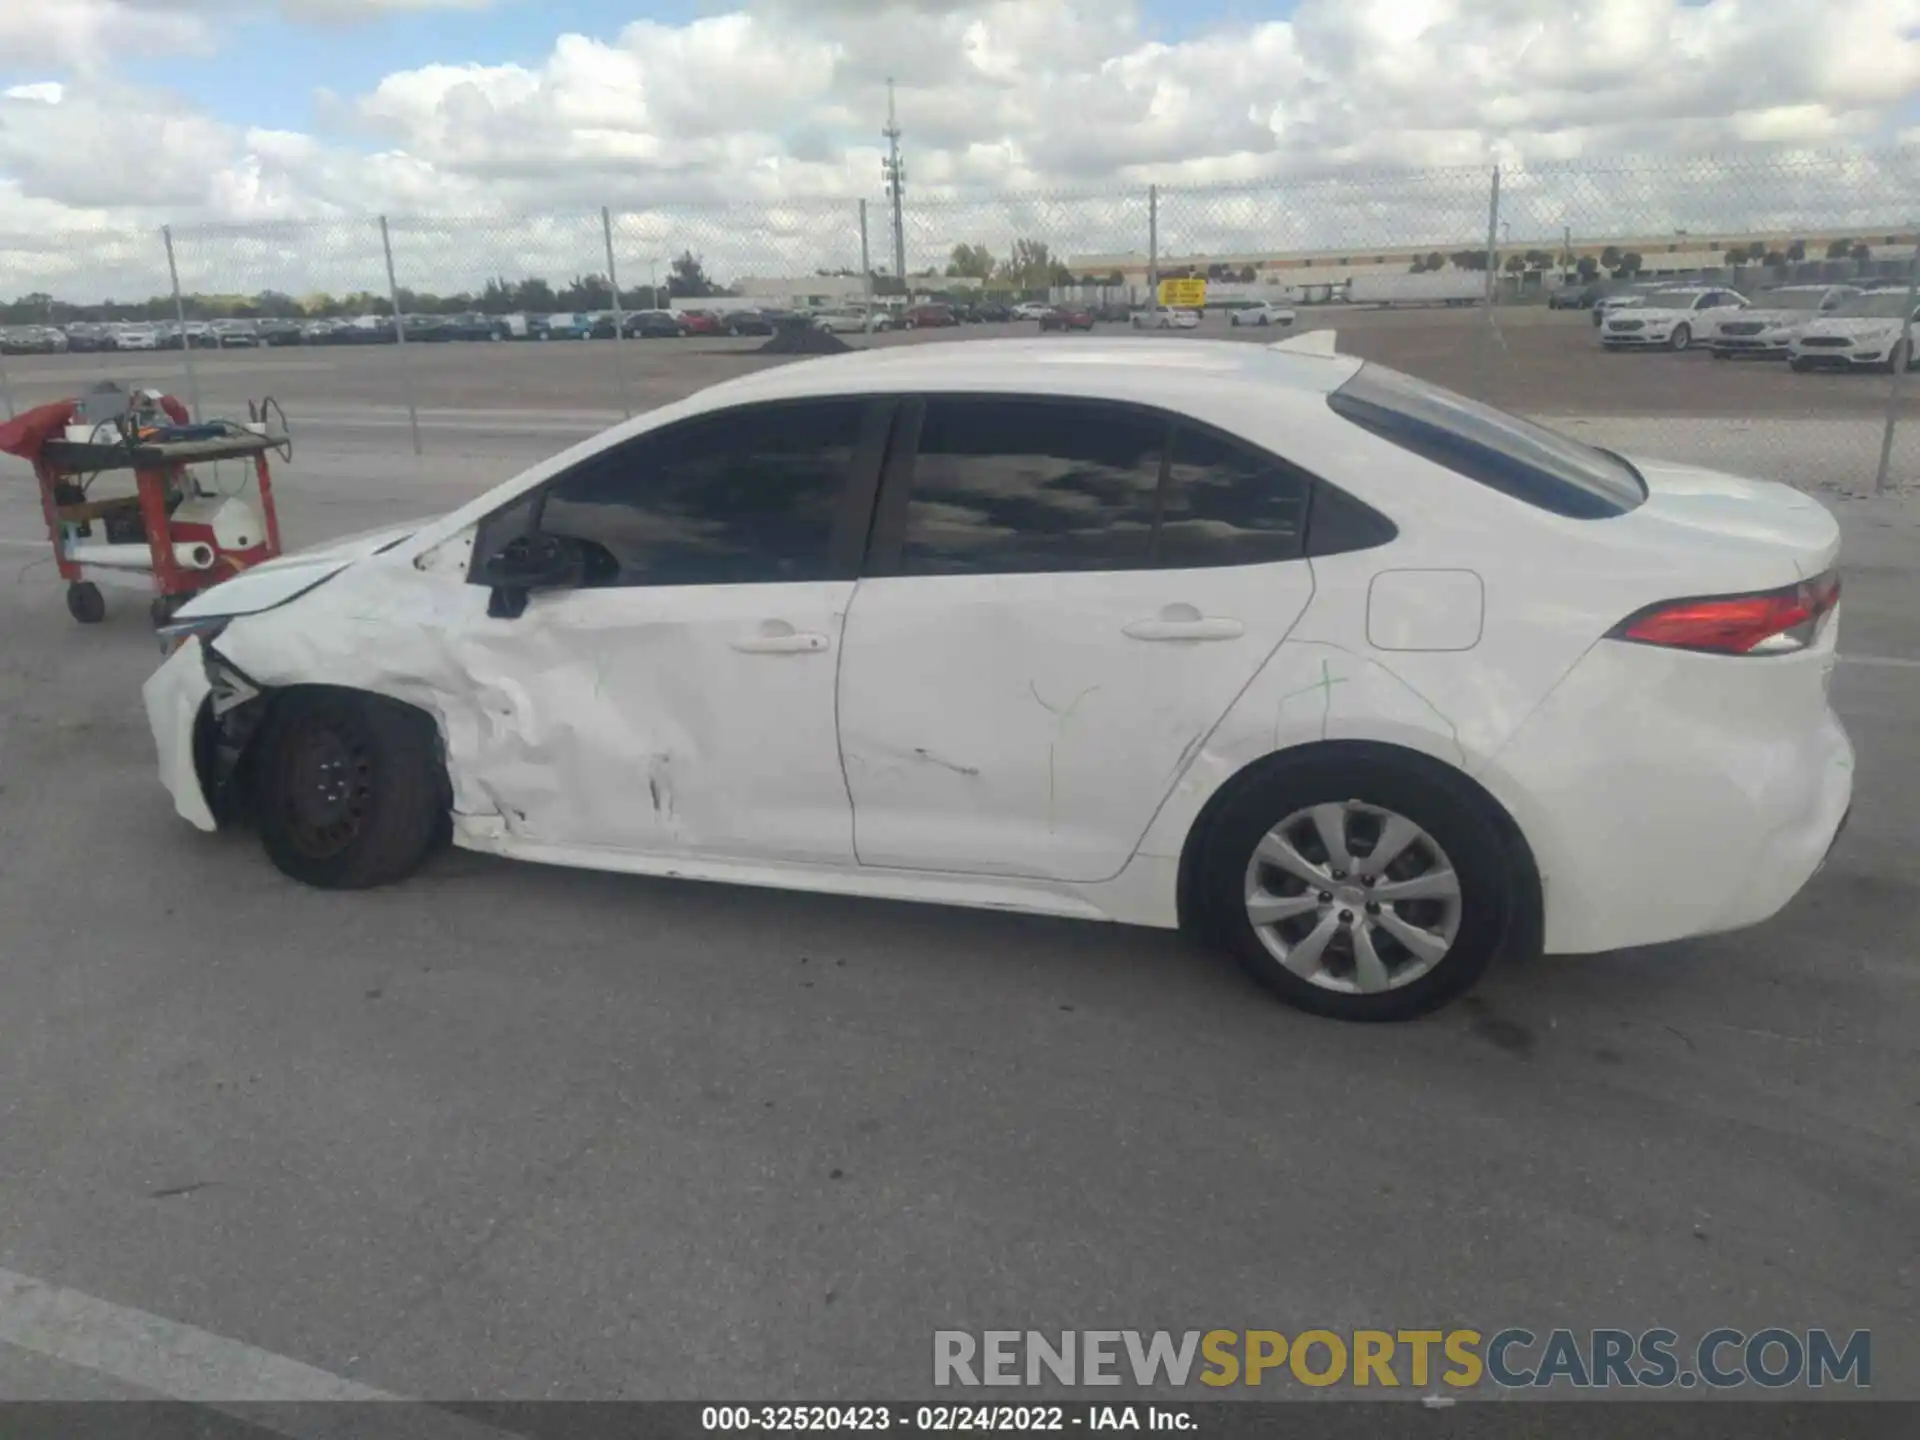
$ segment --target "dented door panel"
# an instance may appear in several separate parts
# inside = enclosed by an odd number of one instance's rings
[[[534,595],[517,619],[490,618],[487,589],[432,567],[368,565],[304,598],[299,606],[237,620],[219,640],[219,651],[264,685],[334,684],[388,695],[434,715],[446,747],[457,834],[467,842],[548,844],[647,853],[851,862],[851,811],[839,767],[834,721],[834,676],[851,582],[578,590]]]

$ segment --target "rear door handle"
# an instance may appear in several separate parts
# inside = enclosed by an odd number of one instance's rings
[[[739,652],[751,654],[793,654],[822,652],[829,648],[829,636],[816,632],[796,631],[784,622],[773,621],[764,623],[757,632],[750,635],[738,637],[731,642],[732,648]]]
[[[1123,633],[1130,638],[1146,641],[1199,641],[1235,639],[1244,635],[1244,624],[1231,618],[1201,617],[1193,619],[1155,619],[1134,621],[1125,626]]]

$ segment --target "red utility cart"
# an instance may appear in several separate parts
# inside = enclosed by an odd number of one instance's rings
[[[68,611],[82,624],[98,623],[106,615],[101,586],[147,590],[155,623],[164,623],[185,600],[282,551],[267,456],[291,452],[283,417],[277,427],[259,420],[190,425],[177,401],[155,395],[149,408],[87,431],[87,438],[77,438],[72,401],[44,406],[0,428],[0,450],[32,460],[59,575],[67,582]],[[100,496],[95,486],[117,492]]]

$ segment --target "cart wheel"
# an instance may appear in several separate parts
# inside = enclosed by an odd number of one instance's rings
[[[75,582],[68,586],[66,597],[68,610],[76,621],[82,624],[98,624],[105,618],[106,609],[103,596],[97,586],[90,582]]]

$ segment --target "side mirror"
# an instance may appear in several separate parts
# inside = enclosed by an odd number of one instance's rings
[[[488,613],[495,618],[517,618],[524,610],[531,591],[563,588],[580,583],[585,571],[586,553],[580,542],[565,537],[537,534],[517,537],[482,562],[481,577],[492,589]]]

